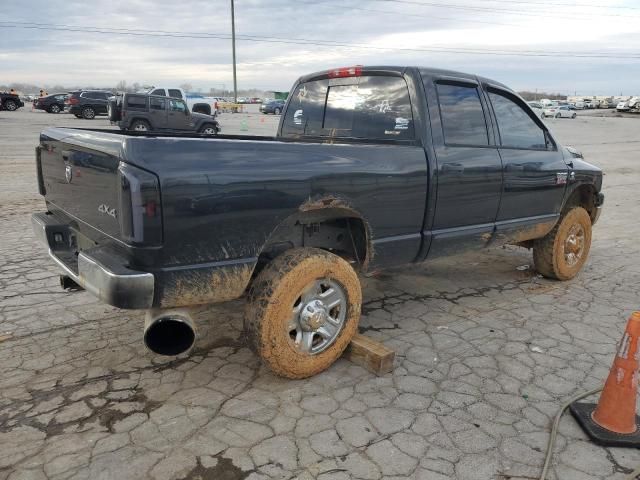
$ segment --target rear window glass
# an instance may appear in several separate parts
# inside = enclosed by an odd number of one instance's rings
[[[182,98],[182,92],[181,94],[180,90],[174,89],[169,89],[168,92],[169,92],[169,96],[175,98]]]
[[[485,119],[477,87],[451,84],[436,83],[445,140],[445,144],[487,146],[489,142]]]
[[[127,108],[142,109],[146,109],[147,102],[147,97],[141,96],[128,96],[127,99]]]
[[[321,80],[304,83],[298,86],[292,96],[288,107],[287,108],[282,130],[283,135],[290,135],[294,136],[299,135],[320,136],[322,133],[322,125],[328,80]]]
[[[151,95],[166,96],[165,90],[163,89],[156,89],[151,92]]]
[[[298,86],[289,104],[283,126],[283,135],[295,134],[376,139],[414,139],[413,119],[407,86],[403,78],[383,76],[366,76],[355,79],[332,81],[325,80],[310,82]]]

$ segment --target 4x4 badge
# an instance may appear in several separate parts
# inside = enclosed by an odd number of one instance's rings
[[[66,165],[65,170],[65,176],[67,183],[71,183],[71,182],[73,175],[72,166],[70,165]]]

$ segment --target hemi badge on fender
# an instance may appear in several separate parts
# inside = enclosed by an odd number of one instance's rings
[[[565,172],[561,173],[556,173],[556,184],[558,185],[562,185],[567,184],[567,182],[568,174]]]

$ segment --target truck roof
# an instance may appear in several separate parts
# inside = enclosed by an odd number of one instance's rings
[[[421,75],[430,76],[436,76],[464,78],[471,80],[492,84],[508,90],[513,91],[512,89],[501,83],[488,78],[473,74],[450,70],[431,67],[411,66],[390,66],[386,65],[380,66],[368,66],[359,65],[348,67],[341,67],[320,71],[305,75],[298,79],[299,83],[327,78],[333,76],[338,71],[342,71],[346,72],[350,69],[358,69],[360,75],[364,74],[391,75],[403,75],[407,69],[412,69],[419,71]],[[346,74],[341,76],[355,76]]]

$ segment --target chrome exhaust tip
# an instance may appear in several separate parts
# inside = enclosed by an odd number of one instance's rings
[[[173,356],[189,351],[195,343],[196,335],[196,331],[195,324],[190,315],[184,310],[160,311],[151,310],[146,312],[144,331],[144,342],[146,347],[152,352],[160,355]]]

